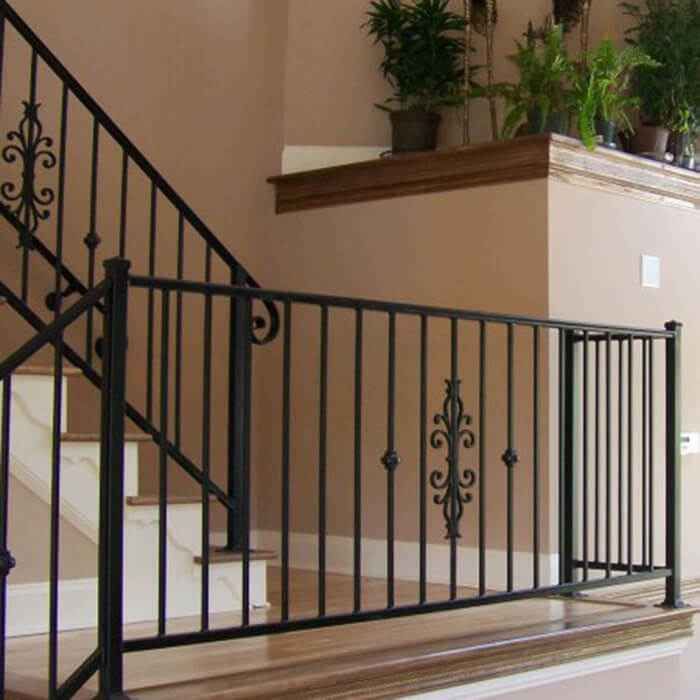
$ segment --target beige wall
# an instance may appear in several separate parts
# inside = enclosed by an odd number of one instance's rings
[[[361,28],[369,2],[365,0],[290,0],[289,32],[286,75],[285,112],[285,145],[384,146],[391,142],[387,116],[372,106],[382,101],[391,94],[378,69],[382,50],[374,46]],[[522,35],[530,18],[536,24],[542,21],[552,4],[546,0],[500,0],[500,18],[496,38],[496,68],[498,81],[515,79],[514,68],[506,57],[514,52],[514,40]],[[591,38],[593,43],[605,36],[620,38],[627,23],[618,10],[618,0],[595,0],[591,23]],[[489,140],[491,135],[486,106],[483,101],[474,104],[474,141]],[[448,110],[441,138],[441,145],[461,144],[461,134],[457,113]],[[475,63],[484,65],[484,41],[477,37]],[[578,34],[571,37],[572,51],[577,47]],[[453,9],[460,12],[461,2],[453,0]]]

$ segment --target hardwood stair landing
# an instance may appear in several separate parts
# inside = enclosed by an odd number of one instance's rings
[[[450,612],[439,613],[273,636],[130,654],[125,658],[128,695],[134,700],[197,700],[207,698],[396,698],[533,671],[589,659],[613,658],[613,654],[641,650],[652,660],[656,645],[682,645],[692,634],[694,610],[668,611],[647,605],[593,599],[543,598]],[[9,689],[46,688],[36,684],[45,667],[45,642],[43,638],[8,640]],[[291,584],[292,618],[305,617],[315,613],[315,573],[293,571]],[[79,664],[92,641],[91,632],[62,634],[61,663],[66,672]],[[328,581],[329,615],[353,599],[346,596],[353,577],[331,574]],[[279,619],[279,569],[269,568],[271,609],[252,613],[252,624]],[[366,608],[379,607],[386,601],[385,581],[363,580],[363,603]],[[402,604],[417,591],[414,582],[397,582],[397,603]],[[173,621],[168,630],[174,632],[197,629],[199,619]],[[128,626],[127,638],[153,634],[153,626]],[[439,584],[429,585],[428,600],[444,599],[447,588]],[[212,629],[237,623],[234,617],[213,615]],[[88,698],[95,687],[95,678],[83,697]],[[28,694],[25,698],[45,697]]]

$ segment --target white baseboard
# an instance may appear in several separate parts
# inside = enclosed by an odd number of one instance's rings
[[[355,146],[307,146],[289,145],[284,148],[282,158],[282,174],[289,174],[297,172],[342,165],[376,159],[384,152],[392,149],[388,146],[371,146],[367,147]]]
[[[7,636],[12,637],[48,633],[49,607],[49,582],[36,583],[8,585],[7,604]],[[59,630],[64,631],[95,627],[97,623],[97,611],[98,589],[96,578],[59,581]]]
[[[612,671],[633,665],[652,662],[683,654],[690,640],[684,639],[643,646],[630,650],[612,653],[583,660],[537,670],[427,693],[423,693],[409,696],[415,700],[478,700],[554,684],[607,671]]]
[[[317,570],[318,539],[316,535],[294,532],[290,536],[290,563],[292,567],[304,570]],[[351,537],[327,536],[327,571],[351,576],[353,572],[353,541]],[[387,573],[385,540],[362,538],[362,576],[376,578],[385,578]],[[408,581],[419,581],[419,550],[417,542],[397,541],[395,553],[395,574],[398,579]],[[427,578],[430,583],[449,583],[449,546],[445,544],[428,544],[428,564]],[[476,547],[460,547],[458,551],[458,583],[465,586],[478,586],[479,553]],[[505,587],[507,568],[506,551],[489,549],[486,558],[486,588],[501,590]],[[514,584],[516,588],[531,588],[533,584],[533,555],[528,552],[514,552]],[[280,535],[279,531],[255,530],[250,533],[252,544],[255,548],[280,552]],[[558,582],[558,554],[541,554],[541,586],[554,585]],[[222,542],[224,537],[221,532],[212,536],[215,544]]]

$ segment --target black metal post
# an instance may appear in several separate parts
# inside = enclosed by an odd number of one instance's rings
[[[125,394],[126,375],[128,282],[130,262],[120,259],[105,261],[106,276],[112,282],[106,298],[102,398],[100,489],[99,588],[98,634],[100,652],[100,698],[124,698],[123,687],[123,544],[124,478]]]
[[[231,302],[229,362],[228,481],[228,498],[236,504],[234,510],[228,510],[227,519],[227,550],[241,551],[243,545],[244,515],[242,506],[244,466],[247,441],[246,428],[247,422],[246,417],[249,410],[247,403],[246,378],[250,370],[248,365],[251,325],[248,300],[241,297],[234,297]],[[232,285],[244,287],[247,280],[246,272],[239,266],[232,271]]]
[[[560,470],[560,584],[574,583],[574,573],[575,519],[575,397],[576,392],[575,355],[575,332],[566,330],[564,334],[563,351],[560,361],[564,361],[560,380],[563,385],[560,389],[560,395],[563,405],[559,407],[563,414],[560,439],[562,444]]]
[[[666,525],[666,553],[667,567],[672,572],[666,583],[666,597],[662,606],[676,609],[685,607],[682,600],[681,585],[681,502],[682,498],[681,483],[681,455],[680,451],[681,439],[681,354],[682,324],[672,321],[664,327],[675,334],[666,340]]]

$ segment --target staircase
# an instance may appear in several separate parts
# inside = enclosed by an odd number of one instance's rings
[[[204,263],[201,280],[210,281],[218,274],[229,282],[256,287],[252,277],[7,2],[0,2],[0,56],[4,57],[10,35],[28,48],[26,67],[13,63],[12,71],[27,70],[27,93],[17,106],[3,96],[3,123],[18,114],[17,127],[8,126],[3,155],[6,162],[0,208],[7,248],[15,235],[18,276],[0,280],[0,301],[6,319],[11,315],[25,324],[26,331],[39,333],[67,307],[96,288],[104,259],[126,253],[130,208],[140,186],[150,205],[148,244],[131,267],[153,275],[159,266],[158,237],[164,235],[158,220],[175,215],[178,229],[167,234],[178,242],[173,274],[182,279],[186,254],[199,249]],[[146,356],[149,369],[147,396],[127,395],[125,412],[135,430],[126,440],[125,469],[125,619],[132,622],[161,620],[200,615],[203,580],[208,580],[208,607],[211,614],[240,611],[243,601],[240,509],[237,504],[240,487],[242,426],[228,432],[228,484],[221,488],[209,476],[209,465],[188,454],[181,441],[182,425],[189,417],[182,399],[182,306],[177,304],[172,354],[176,368],[171,397],[170,416],[160,414],[157,342],[151,329],[148,348],[132,348]],[[70,327],[60,349],[62,363],[68,363],[57,378],[54,367],[27,366],[17,371],[12,384],[12,424],[9,461],[10,474],[85,535],[97,549],[99,542],[99,496],[100,434],[67,434],[70,382],[88,380],[99,391],[103,386],[103,303],[89,307],[80,328]],[[71,245],[65,234],[74,215],[66,203],[67,141],[86,136],[85,152],[93,154],[88,170],[89,198],[83,211],[90,227],[80,246]],[[49,631],[50,583],[38,582],[8,587],[8,635],[23,635]],[[97,578],[66,587],[53,633],[97,624]],[[119,212],[112,239],[97,229],[98,210],[107,195],[101,181],[110,175],[106,151],[115,147],[120,155]],[[255,343],[267,343],[276,333],[276,310],[270,306],[268,321],[258,316],[244,328],[231,311],[230,366],[236,364],[236,337],[250,336]],[[258,552],[250,566],[246,602],[251,607],[266,606],[266,565],[273,555]],[[139,493],[139,447],[148,444],[158,455],[158,465],[148,465],[161,473],[161,493]],[[210,504],[219,503],[229,512],[225,548],[210,549]],[[194,496],[176,495],[168,486],[168,471],[183,470],[195,487]],[[40,94],[39,74],[44,81],[47,73],[60,90],[61,102],[50,105]],[[61,116],[57,133],[49,134],[42,118],[54,107]],[[85,135],[69,119],[80,108],[92,124]],[[58,463],[61,477],[59,504],[54,503],[52,462]],[[231,426],[247,410],[241,396],[229,409]],[[52,444],[52,419],[56,406],[61,414],[59,446]],[[150,329],[157,315],[152,294],[147,303]],[[159,586],[158,571],[167,571],[169,585]],[[99,413],[99,393],[94,391],[94,412]],[[167,436],[174,415],[175,428]]]
[[[157,579],[159,504],[157,497],[139,495],[139,445],[150,439],[141,435],[127,435],[125,439],[125,622],[133,623],[157,620]],[[54,380],[53,367],[22,367],[15,374],[12,388],[11,475],[45,503],[50,504],[51,484],[51,428],[54,405]],[[76,528],[94,544],[94,559],[96,563],[99,528],[99,496],[100,436],[67,433],[70,384],[80,373],[66,367],[63,372],[63,414],[61,424],[61,511],[63,520]],[[168,574],[167,619],[198,616],[201,596],[201,505],[199,497],[168,497]],[[8,637],[48,633],[49,599],[47,584],[8,585]],[[90,579],[63,581],[59,585],[59,631],[97,626],[97,577]],[[241,555],[214,551],[210,558],[210,605],[212,614],[241,611]],[[259,556],[251,564],[251,606],[266,606],[266,564],[269,557]]]

